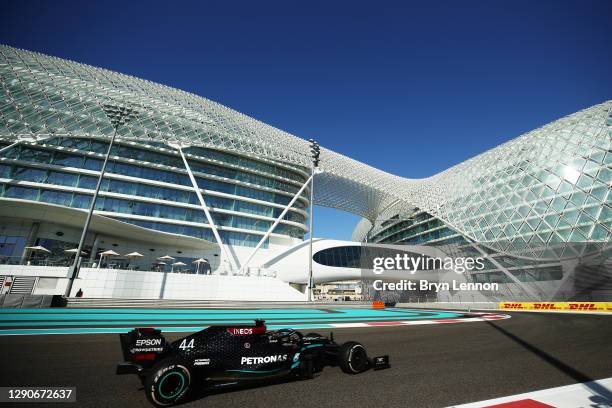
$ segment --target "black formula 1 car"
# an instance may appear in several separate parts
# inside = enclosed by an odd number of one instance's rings
[[[191,390],[197,387],[206,388],[216,388],[278,378],[296,378],[309,379],[326,366],[339,366],[345,373],[358,374],[371,368],[380,369],[389,367],[389,356],[369,358],[363,345],[350,341],[340,345],[334,342],[332,333],[330,338],[314,333],[304,335],[297,331],[289,329],[268,331],[263,320],[256,320],[254,325],[244,325],[212,326],[170,343],[162,335],[160,330],[148,328],[138,328],[119,336],[125,361],[118,364],[116,374],[137,374],[142,381],[147,398],[154,405],[162,407],[170,406],[182,402]]]

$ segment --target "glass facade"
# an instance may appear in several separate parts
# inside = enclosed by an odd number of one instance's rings
[[[26,238],[22,236],[15,236],[1,235],[0,233],[0,257],[14,257],[21,256],[23,252],[26,242]]]
[[[255,154],[250,155],[229,150],[218,141],[228,137],[233,141],[243,137],[243,126],[232,126],[229,136],[208,117],[203,118],[195,100],[189,97],[181,110],[171,103],[161,102],[154,95],[165,92],[164,87],[132,79],[145,87],[137,101],[124,92],[120,97],[113,89],[120,83],[111,80],[99,70],[33,54],[0,46],[0,147],[12,144],[14,135],[34,135],[38,142],[24,142],[5,151],[0,156],[0,198],[28,200],[75,208],[88,208],[108,146],[108,137],[117,131],[117,138],[111,152],[96,209],[108,217],[150,229],[214,240],[180,155],[170,142],[179,139],[208,137],[208,146],[186,146],[183,150],[215,222],[224,241],[233,245],[254,246],[310,176],[308,168]],[[294,238],[304,238],[310,192],[307,187],[273,233]],[[101,106],[129,106],[142,113],[116,130]],[[137,89],[130,85],[125,91]]]
[[[383,222],[385,228],[377,233],[373,234],[369,237],[369,242],[384,243],[396,243],[417,245],[434,242],[441,242],[448,243],[449,240],[457,237],[457,233],[446,225],[441,221],[424,212],[419,212],[415,214],[400,220],[399,215],[394,216],[394,218]]]
[[[396,255],[421,256],[425,259],[429,258],[416,253],[384,247],[364,246],[352,245],[354,246],[341,246],[324,249],[317,252],[313,255],[313,260],[322,265],[333,267],[351,268],[368,269],[372,269],[373,262],[374,258],[394,258]]]
[[[113,148],[100,192],[107,192],[116,196],[101,194],[96,202],[96,209],[115,219],[156,230],[214,240],[180,157],[176,154],[155,152],[146,149],[163,149],[149,145],[140,146],[132,142],[128,145],[118,142]],[[200,188],[209,191],[205,199],[217,226],[235,228],[243,231],[220,231],[221,238],[230,245],[255,246],[261,237],[248,232],[265,232],[298,190],[307,177],[301,172],[288,170],[283,167],[208,149],[197,148],[190,151],[189,162]],[[96,172],[101,169],[103,159],[90,157],[92,153],[103,154],[108,148],[107,143],[91,139],[54,137],[36,145],[22,144],[5,151],[0,166],[0,197],[36,201],[76,208],[88,208],[97,180]],[[303,238],[307,217],[305,210],[308,206],[307,189],[273,232],[297,238]],[[184,221],[201,224],[202,227],[176,225],[162,220]],[[139,219],[129,219],[120,215],[136,215]],[[226,210],[231,213],[223,213],[216,210]],[[22,182],[33,183],[26,187]],[[262,175],[265,170],[272,173]],[[213,195],[215,191],[224,195]],[[255,201],[245,201],[244,197]],[[259,219],[251,216],[268,218]]]
[[[198,228],[166,224],[160,219],[186,221],[191,223],[208,224],[186,172],[178,167],[183,164],[181,159],[170,155],[146,151],[132,143],[129,147],[118,143],[109,164],[100,191],[122,196],[101,195],[96,202],[96,210],[103,211],[113,218],[162,231],[199,237],[212,237],[212,231],[199,232]],[[86,155],[107,151],[107,143],[79,138],[53,138],[38,145],[19,145],[5,151],[0,166],[0,178],[5,179],[0,188],[0,197],[37,201],[77,208],[88,208],[97,180],[96,175],[83,170],[99,171],[102,161]],[[225,231],[220,236],[230,244],[253,246],[259,241],[259,235],[251,235],[248,231],[265,232],[299,188],[297,180],[281,181],[274,178],[276,174],[264,176],[222,167],[221,165],[197,164],[197,159],[191,154],[190,163],[200,188],[214,192],[226,193],[222,196],[207,194],[205,199],[217,226],[240,229],[245,232]],[[307,208],[308,201],[303,195],[283,219],[294,224],[279,224],[274,233],[299,238],[303,238],[307,217],[305,212],[294,210]],[[253,187],[205,177],[210,175],[250,183]],[[255,167],[256,160],[244,160],[239,162],[241,166]],[[154,163],[172,166],[177,169],[150,168]],[[264,162],[256,171],[277,169]],[[141,216],[139,220],[128,220],[122,214]],[[214,155],[212,149],[207,149],[206,160]],[[223,152],[221,158],[228,160],[233,156]],[[161,181],[167,185],[155,185],[151,180]],[[83,189],[79,193],[62,187]],[[305,182],[305,176],[296,172],[294,178],[300,175]],[[24,181],[34,183],[29,186],[22,185]],[[131,163],[121,162],[122,158],[129,159]],[[246,201],[240,198],[250,198],[257,202]],[[259,220],[250,216],[267,217]],[[223,213],[216,210],[226,210],[232,213]],[[142,199],[152,199],[156,202],[148,202]],[[129,179],[116,178],[127,175]],[[57,150],[70,147],[69,151]]]
[[[197,177],[198,185],[202,188],[276,203],[284,205],[288,204],[292,197],[300,188],[302,184],[290,184],[273,179],[255,175],[245,175],[248,173],[230,172],[225,173],[224,178],[256,185],[260,188],[251,187],[240,183],[230,183],[214,177],[220,177],[213,172],[206,173],[207,167],[195,165],[190,161],[190,167]],[[98,171],[101,169],[103,160],[87,157],[88,151],[79,151],[72,149],[70,153],[51,149],[44,146],[17,146],[5,152],[5,157],[19,161],[31,162],[52,165],[60,167],[81,168]],[[112,156],[115,160],[111,160],[107,166],[106,172],[185,186],[191,186],[191,183],[183,167],[165,170],[146,168],[153,164],[145,161],[140,165],[130,164],[120,161],[120,156]],[[298,208],[306,208],[309,190],[307,189],[302,194],[302,199],[298,201]],[[130,146],[129,150],[137,151],[139,149]]]

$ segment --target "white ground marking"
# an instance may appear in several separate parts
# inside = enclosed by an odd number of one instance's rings
[[[450,407],[448,408],[481,408],[488,407],[493,408],[497,406],[508,408],[516,407],[517,408],[544,408],[548,406],[556,408],[599,408],[612,407],[612,377],[595,381],[553,388],[532,392],[472,403]]]

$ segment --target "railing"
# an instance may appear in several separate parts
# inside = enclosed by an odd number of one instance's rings
[[[220,268],[216,270],[212,273],[216,275],[237,276],[265,277],[277,277],[277,271],[264,268],[250,267],[245,270],[238,270],[226,268]]]
[[[165,272],[170,273],[197,274],[193,267],[184,270],[176,266],[173,271],[170,265],[153,265],[143,268],[142,262],[137,265],[122,260],[114,261],[113,259],[105,260],[99,266],[99,260],[94,261],[82,260],[80,264],[80,268],[93,268],[131,270],[142,272]],[[19,256],[0,256],[0,265],[17,265],[28,266],[51,267],[67,267],[71,266],[73,262],[73,258],[61,257],[33,257],[24,261]],[[214,275],[237,276],[270,277],[276,277],[278,272],[265,268],[251,267],[244,271],[227,268],[220,268],[208,273]],[[202,275],[206,274],[202,268],[199,273]]]
[[[40,266],[67,267],[71,265],[72,260],[67,258],[43,258],[35,257],[28,259],[22,261],[22,257],[11,256],[13,257],[4,256],[0,256],[0,265],[17,265]]]

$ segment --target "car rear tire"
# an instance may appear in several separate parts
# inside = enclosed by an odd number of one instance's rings
[[[359,343],[350,341],[341,345],[338,355],[338,363],[343,372],[350,374],[358,374],[368,370],[370,368],[370,364],[365,347]]]
[[[147,399],[154,405],[158,407],[166,407],[174,405],[183,401],[190,390],[192,375],[187,364],[175,358],[171,357],[163,360],[151,368],[145,379],[145,391]]]

